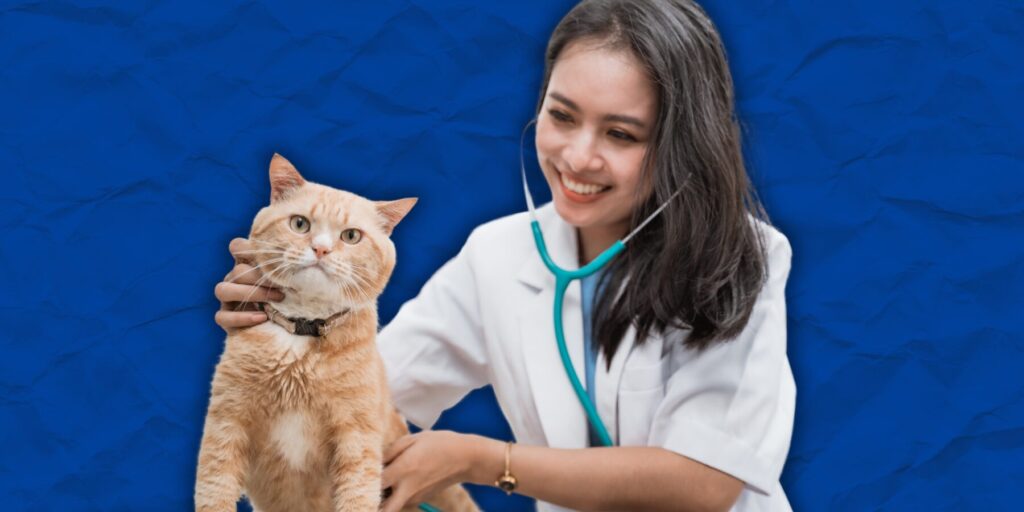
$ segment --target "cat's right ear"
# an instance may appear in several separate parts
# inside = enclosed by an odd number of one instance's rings
[[[419,198],[405,198],[392,201],[376,201],[375,205],[378,213],[381,217],[383,221],[383,227],[386,234],[390,236],[394,228],[408,213],[417,202]]]
[[[270,163],[269,170],[271,193],[271,203],[282,199],[295,189],[297,189],[305,183],[304,179],[290,162],[278,153],[274,153],[273,157]]]

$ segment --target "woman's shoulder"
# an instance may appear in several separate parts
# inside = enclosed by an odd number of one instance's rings
[[[528,210],[493,219],[478,226],[470,233],[465,246],[474,248],[481,247],[488,250],[499,248],[507,252],[514,253],[533,250],[534,246],[530,224],[532,219]],[[551,202],[536,209],[536,217],[547,235],[549,225],[557,219],[553,219],[557,215]]]
[[[792,254],[792,249],[788,237],[778,229],[778,227],[767,221],[748,214],[748,217],[763,242],[770,266],[774,266],[781,263],[789,264]]]
[[[529,236],[530,230],[529,224],[530,220],[529,212],[524,211],[500,217],[486,222],[473,229],[469,236],[469,240],[475,242],[479,243],[483,241],[492,241],[509,237],[520,238],[515,235],[525,234]]]

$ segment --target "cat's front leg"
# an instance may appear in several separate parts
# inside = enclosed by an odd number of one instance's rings
[[[333,440],[335,444],[334,457],[331,464],[334,502],[336,511],[376,512],[380,508],[381,498],[382,449],[382,435],[378,432],[361,432],[349,429],[340,429]]]
[[[194,499],[196,512],[234,512],[243,487],[243,479],[246,473],[246,461],[247,437],[243,426],[232,416],[212,402],[206,418],[198,463]]]

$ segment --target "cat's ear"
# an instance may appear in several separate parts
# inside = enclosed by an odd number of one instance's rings
[[[305,181],[294,166],[287,159],[275,152],[270,163],[269,171],[271,190],[271,203],[280,200],[293,190],[303,185]]]
[[[419,198],[406,198],[392,201],[376,201],[375,205],[378,213],[384,222],[384,229],[387,235],[390,236],[394,228],[408,213],[417,202]]]

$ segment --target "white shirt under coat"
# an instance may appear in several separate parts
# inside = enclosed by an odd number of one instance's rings
[[[553,323],[554,277],[543,264],[534,245],[527,212],[496,219],[474,229],[461,251],[430,278],[417,297],[407,302],[378,336],[395,403],[408,420],[422,428],[430,428],[442,413],[474,389],[490,384],[518,443],[563,448],[587,447],[586,417],[564,371],[556,345]],[[769,274],[746,327],[736,339],[699,353],[681,345],[689,330],[650,335],[644,344],[635,344],[635,330],[629,328],[608,369],[603,353],[598,355],[595,383],[598,410],[617,446],[661,446],[731,475],[746,483],[732,511],[791,511],[779,479],[789,449],[794,417],[796,389],[786,352],[786,313],[784,291],[790,268],[791,248],[784,234],[757,220],[766,237]],[[564,222],[550,203],[536,210],[550,255],[564,269],[578,269],[576,228]],[[565,295],[564,324],[567,346],[578,376],[584,376],[583,332],[579,281],[573,281]],[[538,500],[538,511],[568,510]]]

